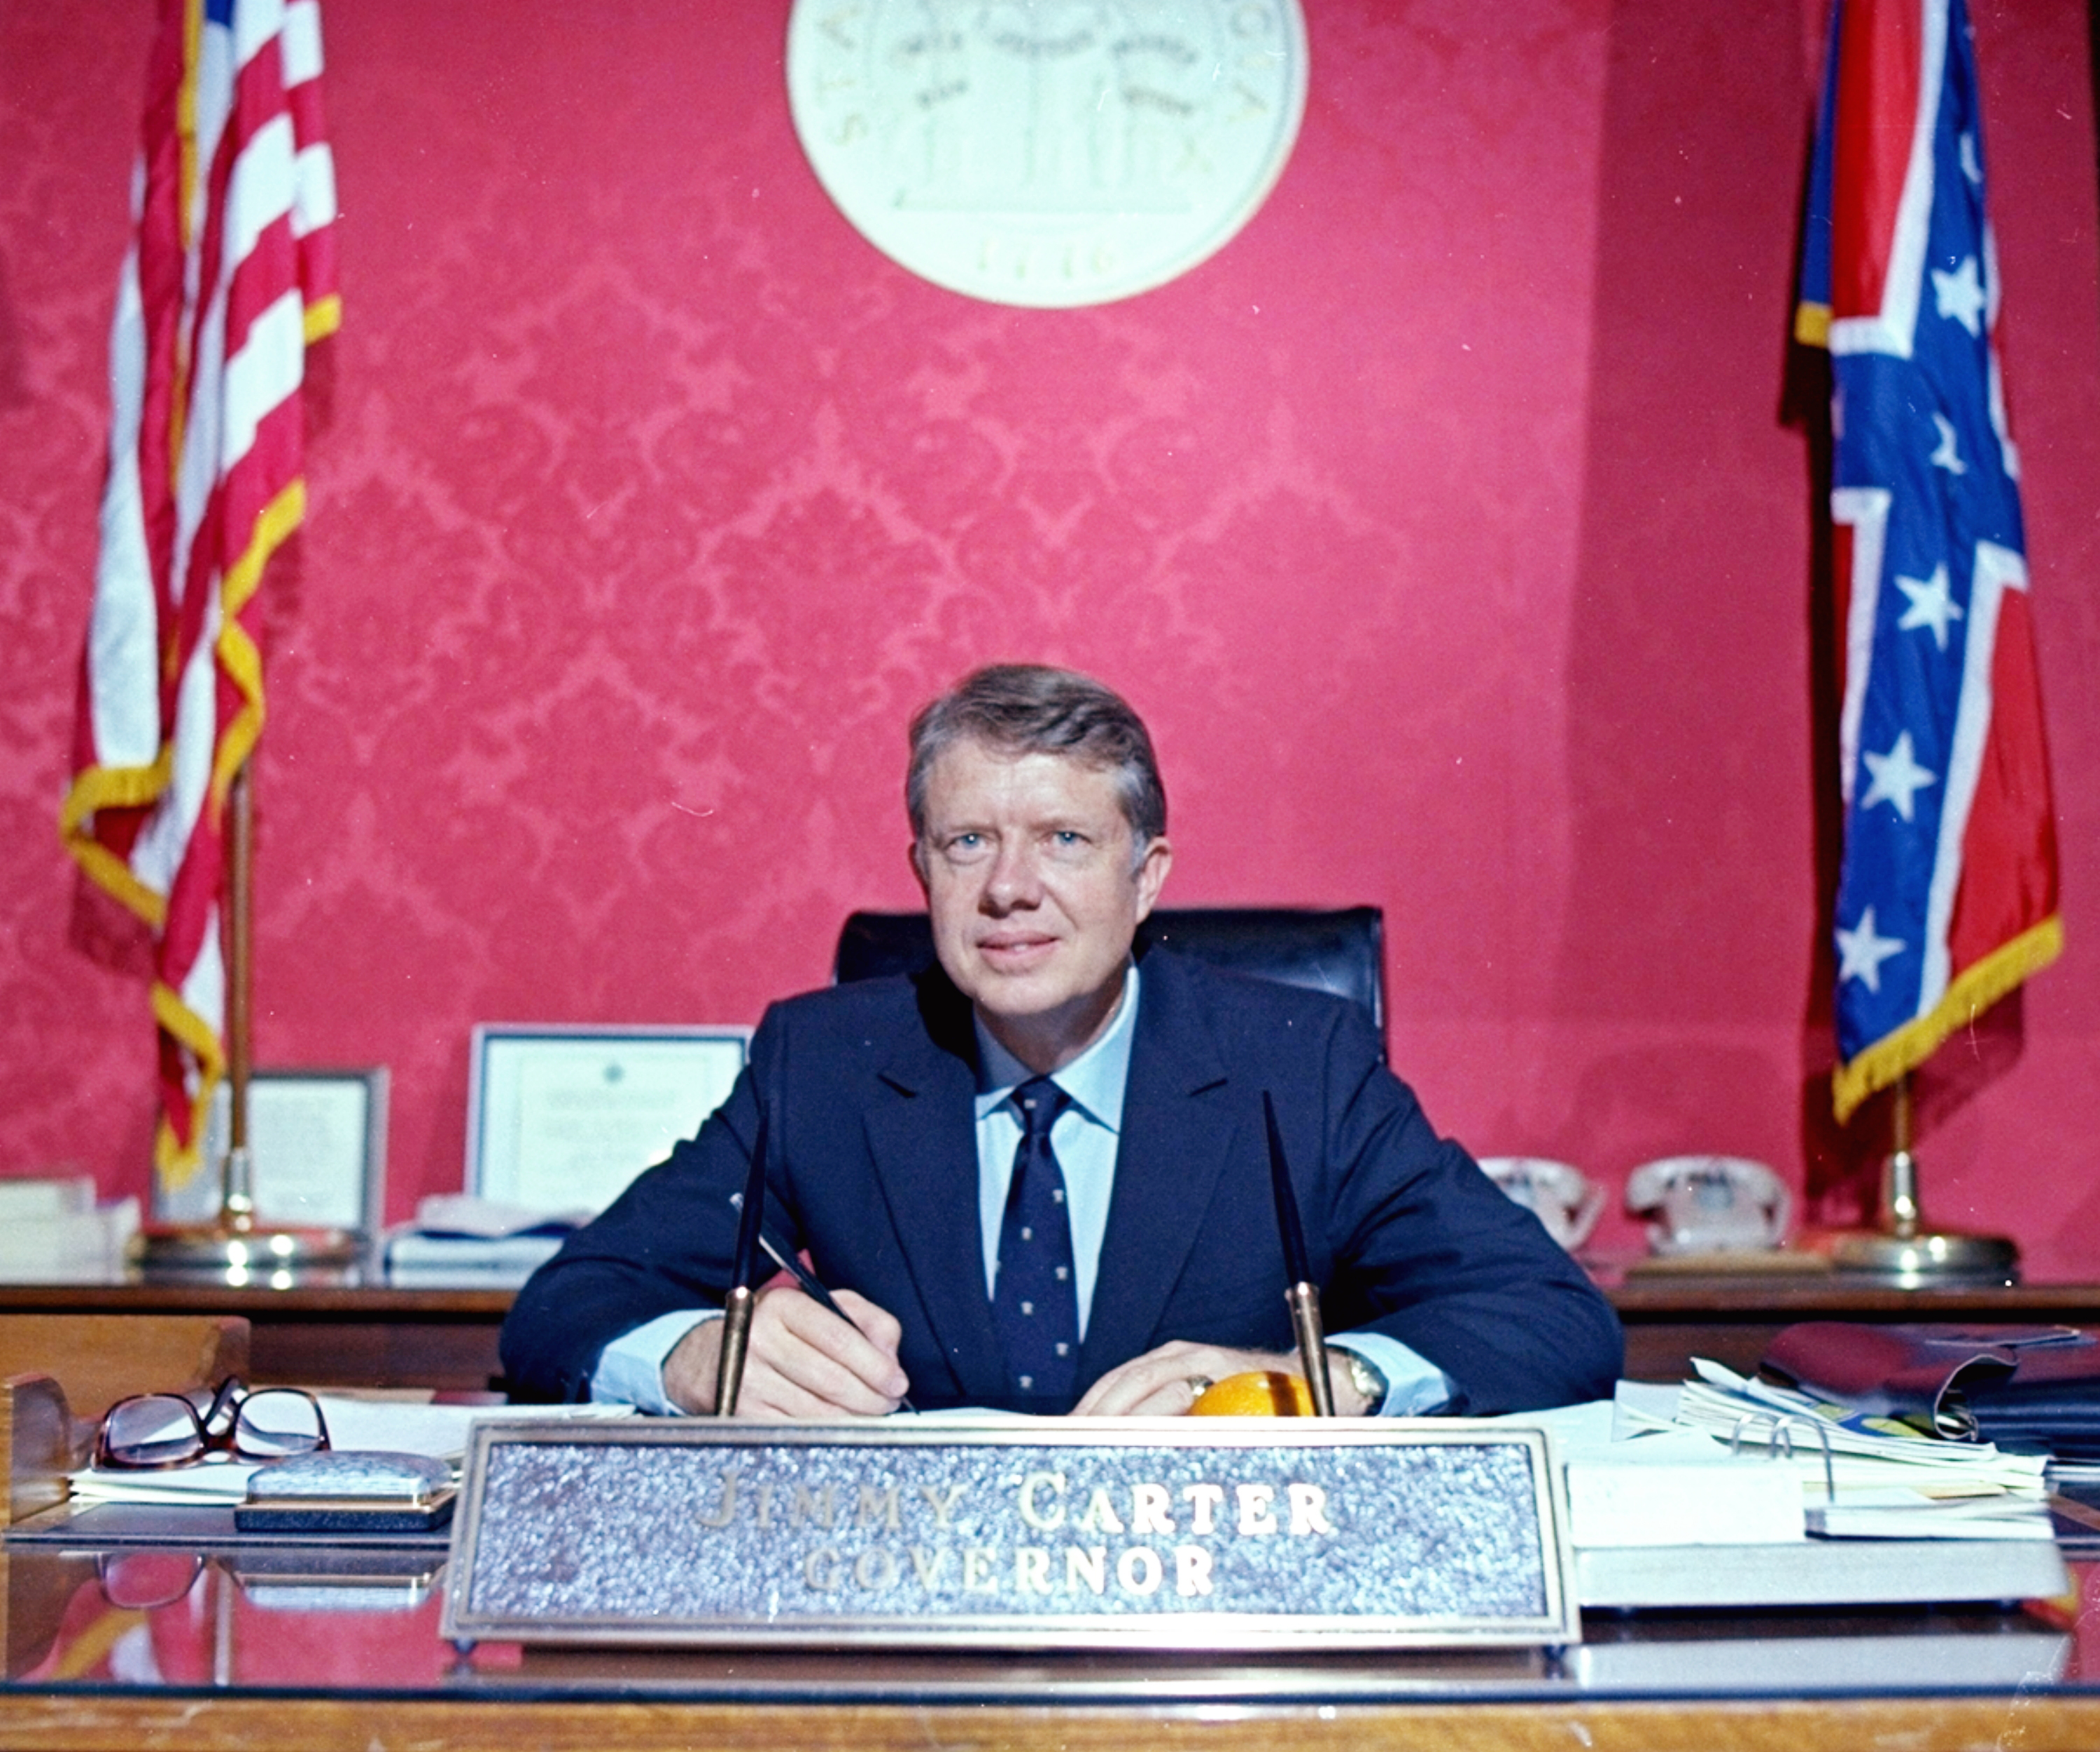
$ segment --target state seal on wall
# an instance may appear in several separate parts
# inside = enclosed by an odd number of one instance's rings
[[[1258,210],[1286,164],[1303,115],[1308,77],[1305,28],[1298,0],[794,0],[788,25],[786,78],[795,128],[822,185],[847,218],[876,247],[915,275],[965,295],[1012,306],[1063,307],[1108,302],[1162,285],[1220,249]]]

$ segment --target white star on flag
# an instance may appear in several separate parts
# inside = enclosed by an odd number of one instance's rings
[[[1873,907],[1870,905],[1864,909],[1858,926],[1851,931],[1838,927],[1834,934],[1840,956],[1839,982],[1855,978],[1862,980],[1869,991],[1879,991],[1878,976],[1881,962],[1901,951],[1906,946],[1901,940],[1877,935]]]
[[[1899,623],[1899,631],[1926,627],[1930,629],[1939,649],[1943,651],[1947,647],[1948,626],[1952,621],[1964,618],[1962,608],[1952,599],[1948,571],[1943,563],[1936,567],[1929,580],[1918,580],[1899,575],[1894,580],[1908,599],[1908,605]]]
[[[1917,765],[1909,731],[1901,731],[1893,748],[1885,756],[1866,752],[1861,756],[1872,776],[1872,783],[1860,805],[1863,810],[1884,801],[1891,803],[1904,821],[1912,820],[1915,792],[1937,782],[1935,774]]]
[[[1980,284],[1976,257],[1965,257],[1953,272],[1931,271],[1938,316],[1958,320],[1972,338],[1981,333],[1979,316],[1988,300]]]
[[[1943,414],[1935,413],[1932,417],[1939,434],[1939,444],[1929,459],[1932,466],[1947,470],[1950,473],[1957,476],[1967,474],[1967,465],[1959,455],[1956,430],[1952,421]]]

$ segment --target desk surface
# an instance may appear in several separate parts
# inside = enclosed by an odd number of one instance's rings
[[[324,1385],[419,1386],[465,1390],[486,1388],[498,1372],[497,1335],[514,1292],[488,1287],[406,1288],[351,1283],[276,1288],[204,1283],[0,1284],[0,1317],[10,1313],[218,1313],[244,1316],[252,1322],[251,1364],[258,1378]],[[1608,1291],[1627,1329],[1626,1375],[1636,1379],[1682,1380],[1696,1354],[1749,1371],[1782,1326],[1803,1319],[2041,1321],[2100,1327],[2100,1284],[2034,1284],[2014,1287],[1908,1291],[1832,1278],[1735,1274],[1697,1277],[1673,1273],[1621,1284]]]
[[[1539,1651],[1286,1657],[621,1653],[487,1644],[462,1653],[439,1639],[437,1556],[387,1577],[330,1578],[326,1548],[262,1569],[242,1557],[176,1551],[112,1556],[14,1546],[5,1551],[7,1679],[0,1688],[0,1747],[653,1747],[1003,1745],[1049,1749],[1202,1743],[1222,1747],[1698,1748],[2089,1748],[2100,1745],[2100,1569],[2082,1569],[2077,1609],[1858,1611],[1808,1614],[1592,1616],[1582,1644],[1556,1660]]]

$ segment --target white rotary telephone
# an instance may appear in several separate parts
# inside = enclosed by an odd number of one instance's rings
[[[1555,1242],[1571,1253],[1588,1238],[1604,1207],[1605,1192],[1571,1164],[1548,1159],[1523,1157],[1480,1158],[1480,1167],[1509,1198],[1532,1210]]]
[[[1792,1211],[1791,1194],[1776,1173],[1762,1163],[1745,1158],[1715,1155],[1682,1155],[1649,1162],[1634,1170],[1626,1184],[1625,1198],[1628,1211],[1652,1217],[1647,1226],[1651,1252],[1660,1256],[1716,1252],[1769,1251],[1780,1247],[1785,1239]]]

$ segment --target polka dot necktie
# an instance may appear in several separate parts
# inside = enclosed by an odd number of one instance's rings
[[[1079,1324],[1070,1222],[1063,1176],[1051,1144],[1051,1128],[1071,1100],[1046,1076],[1021,1084],[1012,1097],[1023,1125],[1002,1221],[994,1301],[995,1319],[1006,1355],[1009,1388],[1018,1402],[1052,1401],[1040,1409],[1068,1409],[1078,1368]]]

